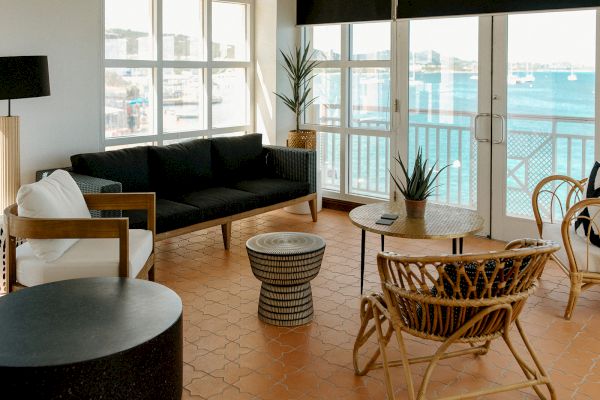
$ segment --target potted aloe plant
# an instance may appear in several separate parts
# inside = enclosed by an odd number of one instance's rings
[[[319,66],[320,62],[313,59],[314,51],[310,53],[310,44],[308,44],[302,48],[298,47],[293,51],[291,50],[287,53],[280,51],[284,61],[283,66],[287,75],[291,90],[291,96],[281,93],[274,93],[295,115],[296,125],[296,129],[289,132],[288,143],[289,147],[304,147],[314,149],[316,148],[316,130],[301,130],[300,125],[301,117],[304,112],[317,99],[311,96],[311,91],[310,83],[314,76],[314,70]]]
[[[390,171],[390,175],[394,183],[405,199],[406,213],[409,218],[423,218],[425,213],[427,199],[439,185],[434,184],[441,172],[450,166],[448,164],[436,172],[437,161],[429,169],[428,164],[428,160],[423,158],[422,150],[419,146],[411,174],[409,173],[399,154],[393,158],[399,165],[404,179],[400,179]]]

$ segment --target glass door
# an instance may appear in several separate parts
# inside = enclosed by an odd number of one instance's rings
[[[574,11],[534,13],[494,17],[494,44],[492,114],[498,116],[492,122],[492,177],[491,198],[492,202],[491,231],[492,237],[505,240],[537,235],[531,205],[531,198],[534,187],[544,177],[555,174],[563,174],[579,179],[587,176],[594,162],[596,90],[596,10],[579,10]]]
[[[407,124],[401,127],[401,132],[408,132],[406,141],[400,140],[400,149],[411,166],[420,148],[427,159],[439,161],[437,167],[451,166],[440,174],[437,188],[430,201],[479,211],[482,216],[488,216],[490,211],[489,188],[491,149],[490,136],[491,104],[490,100],[491,76],[491,37],[492,17],[475,17],[443,18],[402,22],[408,32],[408,48],[399,52],[398,62],[400,67],[408,61],[408,81],[400,84],[400,93],[408,93],[408,109],[402,110],[402,115],[408,115]],[[487,223],[483,234],[489,234],[489,223]],[[406,148],[401,149],[404,141]]]

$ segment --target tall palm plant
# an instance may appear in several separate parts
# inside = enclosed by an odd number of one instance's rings
[[[315,51],[310,52],[310,43],[303,48],[298,47],[293,51],[291,50],[286,53],[280,50],[284,60],[283,66],[287,74],[288,80],[292,91],[291,96],[281,93],[275,93],[296,116],[296,131],[300,131],[300,122],[302,113],[317,99],[313,97],[310,97],[311,91],[310,83],[314,76],[314,71],[321,62],[313,60]]]

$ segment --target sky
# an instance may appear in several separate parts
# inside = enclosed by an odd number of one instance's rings
[[[152,0],[105,0],[105,29],[119,28],[145,32],[152,32]],[[169,0],[163,2],[163,25],[166,33],[181,34],[192,36],[199,36],[201,27],[202,0]],[[212,24],[213,36],[223,43],[242,45],[241,40],[245,41],[245,5],[222,2],[213,2],[213,20],[220,22]]]
[[[596,12],[592,10],[579,11],[555,12],[508,15],[508,40],[509,62],[554,63],[569,61],[576,65],[595,66],[595,28]],[[432,49],[446,55],[452,55],[465,60],[475,60],[477,56],[478,17],[465,17],[411,21],[410,29],[411,39],[411,50],[419,51]]]
[[[595,66],[595,10],[517,14],[509,15],[509,62],[546,63],[571,62],[576,65]],[[434,50],[448,56],[453,56],[466,60],[477,60],[478,17],[460,17],[411,21],[410,31],[412,51]],[[116,27],[144,31],[151,31],[152,0],[106,0],[106,28]],[[163,2],[165,10],[163,17],[166,32],[196,36],[200,30],[201,10],[201,0],[171,0]],[[238,4],[213,2],[213,21],[228,21],[213,24],[213,35],[219,42],[243,46],[245,37],[236,27],[244,26],[244,7]],[[355,24],[353,39],[355,53],[361,53],[390,49],[390,22],[379,23]],[[312,39],[320,49],[340,48],[339,27],[315,27],[315,32],[320,33]],[[172,12],[168,10],[186,10],[183,12]]]
[[[576,65],[595,66],[595,40],[596,18],[594,10],[553,12],[509,15],[509,62],[552,63],[569,61]],[[478,52],[478,34],[479,26],[477,16],[410,21],[410,45],[412,51],[433,50],[448,56],[453,56],[466,60],[476,60]],[[369,48],[377,50],[390,46],[389,22],[376,24],[356,24],[354,39],[355,51],[364,52]],[[339,26],[315,26],[314,45],[321,49],[336,49],[338,53],[341,43]]]

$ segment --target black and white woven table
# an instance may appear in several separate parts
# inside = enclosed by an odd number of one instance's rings
[[[259,235],[251,238],[245,243],[253,272],[256,278],[262,282],[258,309],[258,317],[263,322],[279,326],[294,326],[306,324],[313,319],[313,305],[310,281],[316,277],[320,269],[326,243],[321,237],[311,234],[296,232],[276,232]]]

